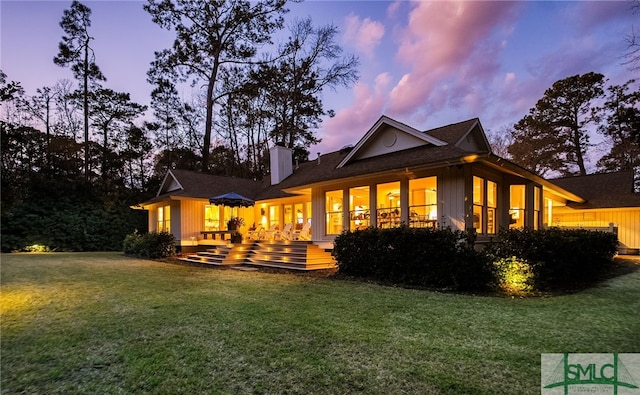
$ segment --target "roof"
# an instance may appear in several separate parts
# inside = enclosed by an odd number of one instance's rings
[[[155,198],[140,204],[142,205],[149,204],[164,200],[168,197],[183,197],[207,199],[230,192],[234,192],[254,200],[258,193],[267,186],[264,182],[241,178],[233,177],[212,175],[193,171],[175,169],[171,169],[167,173],[160,189]]]
[[[556,179],[549,181],[584,198],[586,203],[581,204],[569,203],[570,207],[583,209],[596,208],[640,207],[640,193],[634,192],[634,171],[623,171],[612,173],[600,173],[583,176],[579,176]]]

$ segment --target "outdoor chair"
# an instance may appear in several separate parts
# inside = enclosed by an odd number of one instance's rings
[[[263,240],[272,240],[275,238],[277,231],[278,233],[279,228],[277,224],[271,225],[268,230],[262,232],[260,239]]]
[[[275,238],[281,240],[292,240],[292,229],[293,225],[292,223],[288,223],[281,232],[277,231],[275,235]]]
[[[261,224],[258,224],[255,228],[254,230],[250,230],[247,234],[247,238],[251,240],[259,240],[261,232],[264,232],[264,230]]]
[[[305,223],[300,231],[295,233],[294,236],[294,240],[311,240],[311,224],[307,222],[308,223]]]

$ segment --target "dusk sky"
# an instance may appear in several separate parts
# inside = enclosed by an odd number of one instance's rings
[[[520,120],[551,85],[559,79],[592,71],[604,74],[612,84],[620,84],[638,76],[622,64],[627,45],[625,38],[633,29],[640,34],[640,13],[632,14],[630,1],[534,1],[507,2],[503,1],[309,1],[290,5],[290,16],[311,17],[316,25],[334,23],[340,30],[340,43],[345,51],[359,55],[361,79],[354,87],[326,92],[323,97],[325,108],[336,110],[336,117],[324,121],[317,135],[324,140],[319,146],[311,148],[312,158],[318,152],[326,153],[357,142],[382,114],[422,130],[478,117],[486,130],[498,130]],[[104,87],[131,93],[133,101],[148,104],[151,87],[146,81],[146,73],[156,51],[170,46],[174,36],[151,22],[151,17],[142,9],[143,1],[83,1],[92,11],[92,32],[97,63],[107,78]],[[60,79],[73,77],[68,69],[54,65],[52,61],[63,33],[59,25],[63,10],[69,8],[71,1],[2,1],[0,5],[1,39],[0,66],[10,80],[19,81],[30,96],[39,87],[52,86]]]

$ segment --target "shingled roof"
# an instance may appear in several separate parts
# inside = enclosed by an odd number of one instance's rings
[[[256,181],[249,179],[213,175],[187,170],[173,169],[168,172],[162,187],[165,188],[170,182],[170,177],[175,176],[175,178],[180,185],[172,190],[160,190],[156,197],[141,204],[148,204],[164,200],[168,197],[182,197],[206,199],[226,193],[231,192],[235,192],[248,198],[255,199],[258,193],[269,185],[262,181]]]
[[[413,167],[436,167],[448,164],[455,164],[462,163],[461,159],[467,156],[471,153],[454,145],[477,123],[477,118],[466,121],[435,129],[424,132],[447,142],[445,146],[426,145],[359,160],[352,160],[341,167],[337,166],[349,155],[350,151],[342,150],[323,155],[317,160],[302,163],[293,173],[279,184],[270,187],[259,193],[257,200],[290,196],[282,190],[289,190],[305,186],[324,182],[397,170],[401,171]],[[473,152],[477,154],[488,154],[488,152]]]
[[[579,176],[556,179],[549,181],[585,199],[585,203],[580,204],[576,203],[569,203],[570,207],[582,209],[608,208],[621,207],[640,207],[640,193],[634,192],[634,171],[626,171],[622,172],[593,174],[585,176]]]

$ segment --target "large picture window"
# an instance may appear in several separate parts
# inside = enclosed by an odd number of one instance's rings
[[[342,232],[343,228],[343,190],[336,190],[334,191],[329,191],[325,193],[326,230],[327,234],[338,234]]]
[[[436,227],[438,218],[437,207],[437,176],[409,180],[409,226],[414,227]]]
[[[370,188],[367,186],[349,188],[350,229],[353,230],[368,228],[370,224],[370,215],[369,192]]]
[[[377,211],[377,223],[379,228],[388,228],[400,226],[401,222],[400,193],[400,182],[392,182],[377,185],[376,197],[378,206]]]

